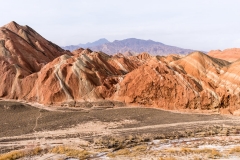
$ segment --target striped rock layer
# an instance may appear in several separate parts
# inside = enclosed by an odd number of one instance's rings
[[[194,52],[186,56],[182,57],[176,55],[162,56],[151,56],[147,53],[132,56],[128,56],[121,54],[111,56],[101,52],[94,52],[88,49],[79,49],[72,52],[66,51],[39,35],[36,31],[27,26],[20,26],[16,22],[12,22],[0,28],[0,75],[1,79],[0,84],[0,97],[4,99],[14,99],[40,103],[47,105],[59,105],[65,103],[70,103],[76,106],[77,102],[90,102],[106,100],[111,101],[119,101],[128,104],[137,104],[145,106],[152,106],[165,109],[174,110],[190,109],[195,110],[212,110],[224,113],[229,113],[237,115],[240,113],[240,73],[239,69],[240,65],[240,61],[230,62],[212,57],[201,52]]]

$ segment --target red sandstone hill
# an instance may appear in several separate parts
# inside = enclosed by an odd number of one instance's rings
[[[213,57],[229,61],[230,62],[236,61],[236,60],[240,59],[240,48],[234,48],[230,49],[227,49],[222,51],[220,50],[214,50],[209,52],[208,55]]]
[[[73,56],[69,56],[65,55],[59,57],[42,68],[40,72],[36,78],[31,91],[26,95],[26,99],[31,101],[35,101],[46,104],[51,104],[55,103],[61,104],[62,102],[85,101],[91,101],[99,99],[103,99],[112,95],[116,90],[116,86],[118,82],[122,79],[125,74],[130,72],[139,66],[135,63],[134,63],[127,58],[119,57],[111,57],[103,53],[93,52],[89,52],[89,50],[84,50]]]
[[[57,57],[64,54],[68,54],[71,55],[71,53],[65,51],[56,45],[49,41],[48,41],[31,28],[27,26],[21,26],[14,22],[10,22],[10,23],[0,28],[0,74],[1,78],[0,85],[1,86],[0,93],[0,97],[17,98],[22,92],[22,87],[21,83],[25,80],[24,77],[30,76],[34,73],[38,72],[44,65],[50,62]]]
[[[163,56],[152,56],[145,52],[138,55],[133,55],[129,56],[122,54],[113,55],[108,55],[102,52],[95,52],[89,49],[81,49],[76,50],[71,53],[63,50],[56,45],[46,40],[31,28],[26,26],[21,26],[13,22],[0,28],[0,74],[1,78],[0,98],[17,99],[51,105],[69,104],[72,106],[81,107],[81,104],[75,102],[96,101],[102,100],[119,101],[128,104],[138,104],[173,110],[186,109],[211,110],[218,111],[225,113],[238,114],[240,107],[239,95],[240,77],[240,73],[238,69],[240,66],[240,60],[232,63],[212,57],[200,52],[195,52],[183,57],[175,55]]]

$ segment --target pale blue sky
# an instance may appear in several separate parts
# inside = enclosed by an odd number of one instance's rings
[[[90,42],[101,38],[105,38],[111,41],[129,38],[138,38],[147,40],[149,39],[161,42],[165,44],[172,45],[184,48],[194,49],[207,51],[215,49],[223,49],[235,47],[240,49],[240,0],[67,0],[0,0],[1,3],[0,8],[0,26],[1,26],[13,20],[22,25],[28,25],[34,29],[44,37],[49,40],[61,46]]]

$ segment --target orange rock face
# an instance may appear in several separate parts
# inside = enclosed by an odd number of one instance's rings
[[[240,48],[234,48],[230,49],[227,49],[222,51],[220,50],[214,50],[209,52],[208,55],[213,57],[216,58],[217,58],[229,61],[230,62],[236,61],[236,60],[240,59]]]
[[[77,102],[105,100],[118,101],[128,104],[138,104],[172,110],[187,109],[210,110],[238,115],[240,111],[240,93],[239,84],[240,74],[239,69],[240,65],[240,61],[230,62],[211,57],[201,52],[195,52],[183,57],[175,55],[163,56],[151,56],[147,53],[142,53],[138,55],[129,55],[119,54],[111,56],[101,52],[94,52],[89,49],[81,49],[76,50],[71,53],[63,50],[56,45],[46,40],[28,26],[21,26],[13,22],[0,28],[0,73],[1,79],[0,98],[17,99],[45,104],[59,105],[68,103],[72,106],[78,106]]]
[[[127,103],[138,103],[144,105],[153,105],[157,107],[169,109],[190,108],[194,108],[198,104],[193,104],[196,97],[194,93],[195,89],[198,93],[202,88],[198,86],[196,82],[185,74],[180,73],[176,70],[168,66],[167,64],[160,61],[154,57],[144,64],[128,74],[126,76],[119,84],[119,90],[113,95],[113,99],[116,100],[123,101]],[[181,98],[185,97],[184,100]]]
[[[150,58],[149,60],[139,67],[126,75],[124,79],[119,84],[119,90],[113,94],[112,98],[115,100],[123,101],[127,103],[132,103],[146,105],[152,105],[156,107],[173,110],[186,109],[213,110],[223,113],[231,113],[237,115],[239,111],[239,95],[240,91],[238,87],[239,85],[239,72],[237,68],[240,64],[239,61],[232,63],[222,60],[213,58],[201,52],[195,52],[183,58],[155,57]]]
[[[30,82],[27,86],[28,89],[32,84],[34,79],[34,74],[40,71],[43,66],[50,62],[57,57],[64,54],[73,55],[69,52],[67,52],[51,42],[46,40],[35,31],[27,26],[19,26],[16,22],[12,22],[0,28],[0,71],[1,79],[0,83],[1,87],[0,92],[0,97],[11,98],[16,98],[22,97],[22,93],[26,92],[26,94],[29,93],[29,90],[25,89],[22,83]]]
[[[112,95],[115,91],[115,84],[117,84],[123,75],[131,71],[138,66],[133,63],[128,59],[120,57],[111,57],[103,53],[92,52],[90,53],[86,49],[81,52],[72,56],[64,55],[57,58],[42,68],[38,73],[38,77],[32,90],[30,94],[26,95],[26,98],[32,101],[37,101],[41,103],[48,104],[67,102],[78,101],[92,101],[98,99],[103,99]]]

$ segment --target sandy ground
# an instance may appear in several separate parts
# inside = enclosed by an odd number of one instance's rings
[[[186,114],[176,113],[150,108],[122,108],[102,109],[80,110],[70,110],[66,109],[56,110],[56,109],[51,111],[46,109],[38,108],[25,104],[17,102],[12,102],[0,101],[0,121],[2,122],[0,125],[1,130],[0,137],[16,136],[26,134],[32,133],[36,131],[43,131],[56,130],[64,128],[71,128],[80,124],[88,122],[116,122],[120,123],[125,120],[134,121],[138,123],[127,123],[119,127],[124,128],[132,128],[164,124],[170,124],[186,122],[209,121],[213,122],[219,120],[233,120],[227,117],[215,114],[214,115],[192,114]]]
[[[230,127],[240,125],[240,118],[231,116],[225,116],[217,114],[193,114],[177,113],[150,108],[139,108],[135,107],[127,108],[128,107],[110,108],[96,107],[90,110],[82,109],[56,108],[51,108],[40,106],[32,106],[29,104],[13,101],[0,101],[0,152],[5,153],[12,150],[19,149],[33,148],[35,146],[45,147],[63,145],[70,145],[74,147],[84,146],[88,147],[90,146],[94,148],[92,144],[94,140],[100,137],[111,136],[123,136],[149,134],[156,135],[165,134],[188,130],[214,126]],[[151,145],[155,145],[153,142]]]

